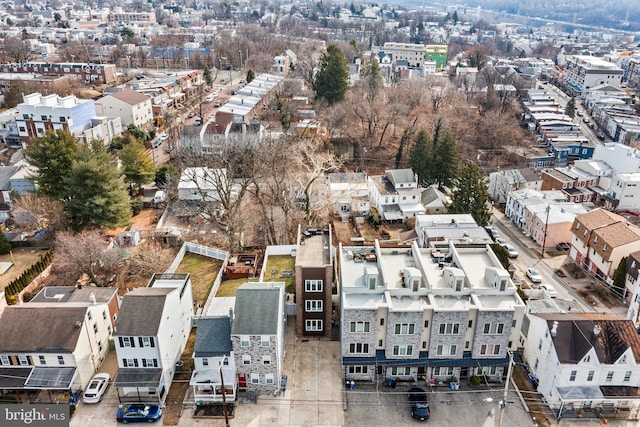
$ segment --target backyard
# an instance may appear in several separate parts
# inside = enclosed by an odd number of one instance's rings
[[[5,273],[0,276],[0,290],[4,289],[11,281],[17,278],[32,265],[36,263],[45,252],[38,248],[17,248],[12,250],[12,254],[0,255],[0,262],[11,262],[14,264]]]
[[[176,271],[179,272],[187,272],[190,274],[194,299],[198,305],[203,306],[205,303],[213,286],[215,280],[221,269],[223,261],[189,252],[187,252]]]
[[[295,280],[294,276],[295,268],[295,257],[288,255],[270,255],[267,260],[267,265],[265,271],[264,282],[284,282],[287,293],[295,294]],[[285,275],[283,277],[283,271],[285,271]],[[287,274],[290,270],[291,275]]]

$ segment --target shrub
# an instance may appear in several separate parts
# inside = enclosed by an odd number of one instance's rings
[[[0,231],[0,254],[6,254],[10,252],[11,250],[11,245],[9,241],[7,239],[4,233]]]
[[[480,385],[482,381],[482,378],[483,377],[474,375],[470,377],[469,380],[470,385],[475,386],[476,386]]]

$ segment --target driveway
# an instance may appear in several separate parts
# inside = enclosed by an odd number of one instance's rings
[[[431,416],[427,425],[442,427],[474,426],[479,427],[496,427],[500,413],[498,401],[502,399],[504,388],[497,383],[492,390],[483,390],[473,389],[463,382],[458,391],[451,391],[445,387],[436,387],[432,388],[419,384],[428,394]],[[407,396],[408,388],[415,387],[414,383],[398,383],[396,388],[388,388],[382,384],[357,384],[355,388],[347,392],[347,408],[345,412],[345,425],[354,426],[382,427],[411,425],[419,422],[412,419],[410,414],[411,408]],[[534,423],[524,407],[516,392],[511,387],[505,408],[503,420],[503,426],[533,427]]]
[[[326,338],[300,338],[295,335],[295,318],[289,316],[287,324],[286,351],[283,374],[288,376],[286,392],[279,396],[261,396],[256,403],[238,402],[234,417],[229,423],[230,427],[261,426],[344,426],[343,399],[344,394],[340,364],[340,347],[338,341],[331,341]],[[225,419],[193,419],[193,408],[186,408],[177,426],[186,427],[198,426],[225,427]]]

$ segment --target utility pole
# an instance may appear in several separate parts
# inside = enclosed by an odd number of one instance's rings
[[[543,240],[541,254],[541,259],[545,258],[544,257],[547,233],[549,219],[550,205],[548,202],[546,209],[546,218],[544,226]]]
[[[509,383],[511,379],[512,370],[513,364],[513,353],[510,351],[508,351],[509,357],[509,364],[507,374],[502,401],[500,403],[500,412],[498,422],[498,427],[502,427],[503,418],[506,406],[508,394]]]
[[[226,392],[222,370],[223,366],[223,362],[220,362],[219,367],[219,371],[221,379],[222,394],[223,408],[224,415],[225,421],[225,425],[226,427],[230,427],[229,422],[229,418],[226,403]]]

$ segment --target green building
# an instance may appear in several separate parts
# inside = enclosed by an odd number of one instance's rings
[[[441,71],[446,68],[447,56],[447,45],[425,45],[425,61],[435,61],[436,65],[436,70]]]

